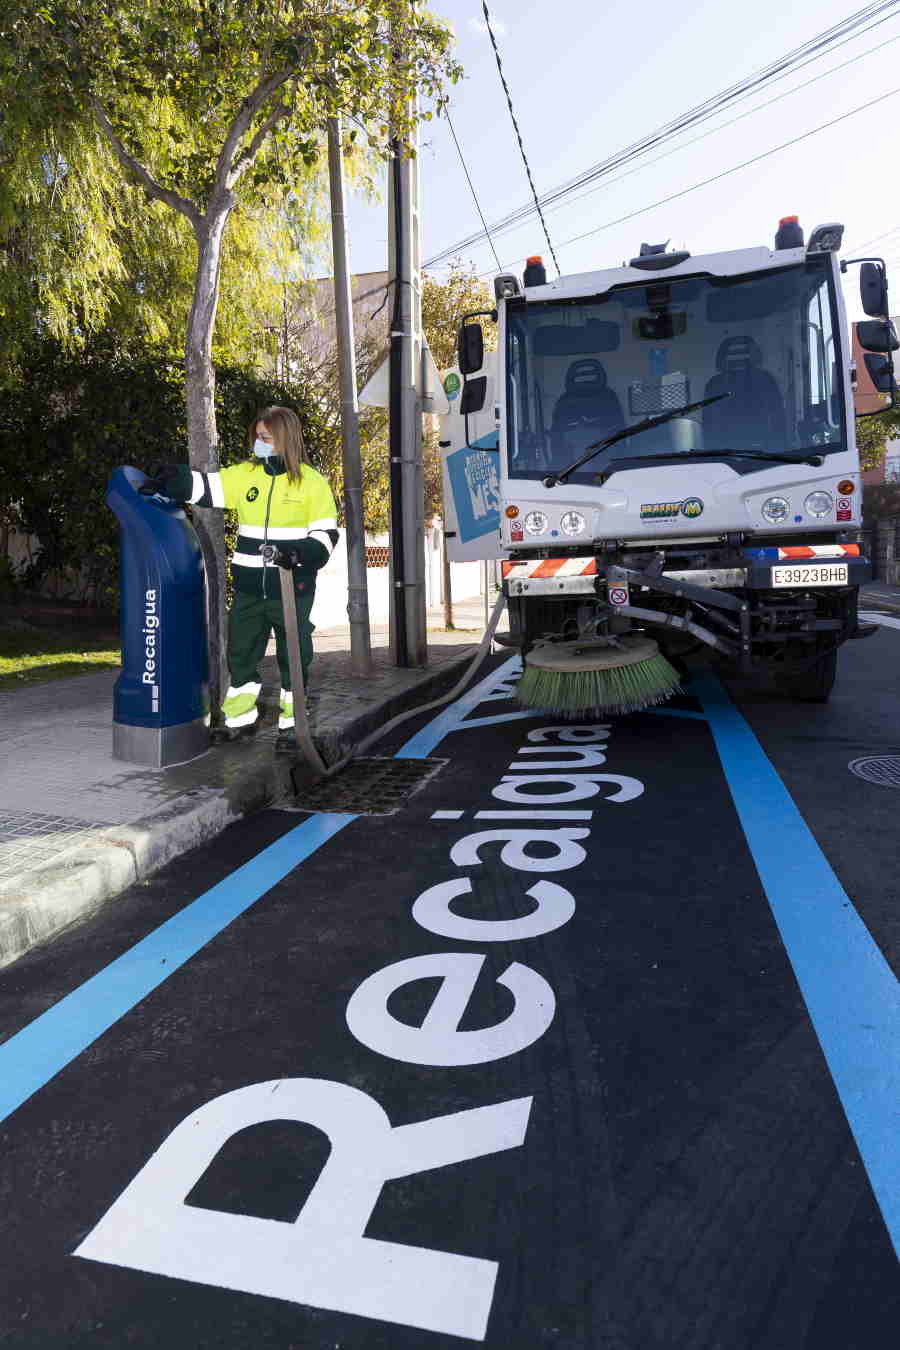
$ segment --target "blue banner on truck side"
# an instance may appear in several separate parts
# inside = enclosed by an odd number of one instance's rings
[[[464,542],[498,530],[500,523],[499,505],[498,440],[497,431],[492,431],[473,443],[454,452],[447,457],[447,470],[453,496],[459,535]]]
[[[128,466],[115,469],[107,489],[107,502],[120,521],[120,559],[122,669],[114,689],[114,755],[132,762],[158,767],[192,758],[207,748],[208,736],[204,723],[208,710],[208,671],[203,564],[199,541],[181,506],[164,497],[142,495],[139,490],[146,479],[142,471]]]

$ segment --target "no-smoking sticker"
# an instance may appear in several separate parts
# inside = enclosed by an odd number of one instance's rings
[[[628,588],[621,586],[614,586],[609,588],[608,596],[610,604],[617,606],[627,605],[629,596]]]

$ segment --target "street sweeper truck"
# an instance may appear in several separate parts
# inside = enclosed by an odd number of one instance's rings
[[[457,367],[443,375],[450,410],[441,423],[447,545],[451,559],[499,558],[509,615],[507,643],[522,653],[521,703],[574,716],[632,711],[663,700],[676,690],[686,655],[704,651],[729,672],[770,676],[789,698],[824,702],[833,688],[839,646],[874,631],[857,621],[858,587],[872,575],[860,541],[862,496],[853,404],[855,376],[841,284],[841,225],[819,225],[806,242],[796,217],[785,217],[773,246],[699,255],[646,244],[622,267],[548,279],[540,258],[529,259],[522,278],[504,273],[494,278],[495,310],[461,316]],[[881,259],[857,259],[864,320],[857,329],[874,386],[894,400],[892,352],[899,344],[889,317],[885,266]],[[485,351],[483,321],[495,325],[496,351]]]

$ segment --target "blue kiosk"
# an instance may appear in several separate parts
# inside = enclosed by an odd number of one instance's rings
[[[120,522],[122,669],[114,689],[113,754],[117,759],[158,769],[190,760],[205,752],[209,744],[208,659],[204,572],[200,543],[182,507],[163,496],[141,494],[147,475],[128,465],[113,471],[106,500]]]

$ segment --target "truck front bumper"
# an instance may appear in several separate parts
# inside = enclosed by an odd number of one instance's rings
[[[583,557],[503,562],[504,592],[511,599],[593,596],[608,603],[611,613],[639,622],[689,633],[749,671],[755,643],[772,641],[770,637],[753,637],[754,613],[761,611],[782,614],[780,595],[788,607],[808,605],[810,595],[847,594],[871,577],[871,566],[855,545],[831,545],[744,549],[744,566],[664,571],[664,553],[659,549],[642,568]],[[846,619],[814,617],[802,633],[845,628]],[[669,603],[661,609],[653,608],[655,596],[666,596]]]
[[[648,575],[602,563],[593,558],[566,558],[503,562],[504,592],[509,596],[602,595],[609,585],[623,584],[622,571],[628,572],[626,584],[645,586],[651,590],[661,577],[666,582],[683,582],[690,586],[722,591],[775,589],[772,568],[790,566],[803,567],[838,563],[847,565],[846,587],[856,587],[872,579],[871,561],[859,555],[858,545],[822,545],[824,546],[744,549],[745,566],[663,571]],[[797,583],[804,589],[820,589],[815,581]],[[671,593],[671,585],[656,586]],[[827,583],[821,589],[832,589],[832,583]],[[609,571],[616,578],[610,583]]]

